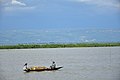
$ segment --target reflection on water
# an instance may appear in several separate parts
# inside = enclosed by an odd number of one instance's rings
[[[0,50],[0,80],[41,80],[82,80],[120,80],[120,76],[119,78],[120,72],[120,47],[106,47],[100,48],[67,48],[41,49],[20,49],[4,50]],[[50,63],[54,60],[55,62],[56,60],[57,66],[64,66],[64,68],[60,70],[56,71],[35,72],[26,73],[22,70],[24,63],[28,62],[28,66],[46,66],[48,67],[52,64]]]

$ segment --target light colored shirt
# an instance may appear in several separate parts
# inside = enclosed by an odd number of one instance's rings
[[[27,66],[25,66],[24,65],[23,70],[26,70],[27,68]]]

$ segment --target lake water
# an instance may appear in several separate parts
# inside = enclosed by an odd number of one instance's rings
[[[95,48],[61,48],[43,49],[15,49],[9,50],[11,49],[0,50],[0,80],[120,80],[120,47],[99,47]],[[30,66],[47,66],[47,67],[51,65],[52,60],[56,61],[57,66],[64,66],[64,68],[60,70],[56,71],[52,71],[46,72],[48,71],[42,72],[34,72],[26,73],[22,71],[23,66],[27,61],[29,67]]]

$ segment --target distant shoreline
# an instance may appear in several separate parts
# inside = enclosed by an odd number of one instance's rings
[[[76,43],[62,44],[23,44],[9,45],[0,45],[0,49],[26,49],[39,48],[72,48],[79,47],[77,48],[82,47],[111,47],[120,46],[120,42],[113,42],[109,43]]]

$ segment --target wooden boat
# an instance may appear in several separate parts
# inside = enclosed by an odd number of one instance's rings
[[[27,68],[27,64],[25,64],[23,70],[23,71],[27,72],[34,71],[51,71],[58,70],[62,68],[64,67],[58,67],[52,68],[48,68],[44,66],[35,66]]]

